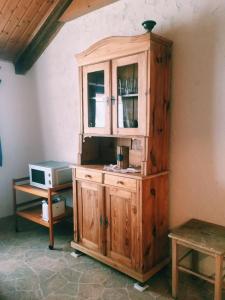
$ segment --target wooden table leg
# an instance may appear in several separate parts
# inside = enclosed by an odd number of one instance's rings
[[[215,260],[215,287],[214,296],[214,300],[221,300],[222,298],[222,283],[223,277],[222,279],[223,273],[223,256],[219,255],[216,255]]]
[[[176,299],[177,298],[178,280],[178,248],[177,241],[174,239],[172,239],[172,297]]]
[[[51,189],[49,189],[48,192],[48,208],[49,224],[49,248],[51,251],[54,247],[54,236],[53,225],[53,221],[52,204],[52,198]]]

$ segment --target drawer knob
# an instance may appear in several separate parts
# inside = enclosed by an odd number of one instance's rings
[[[86,173],[85,178],[90,178],[88,179],[92,178],[92,176],[88,174],[87,175]]]
[[[117,184],[124,185],[124,182],[122,181],[117,181]]]

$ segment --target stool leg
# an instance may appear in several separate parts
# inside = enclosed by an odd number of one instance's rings
[[[214,296],[214,300],[221,300],[222,298],[222,280],[223,272],[223,256],[219,255],[216,255],[215,260],[215,287]]]
[[[177,298],[178,280],[178,248],[177,241],[173,239],[172,240],[172,297],[176,299]]]

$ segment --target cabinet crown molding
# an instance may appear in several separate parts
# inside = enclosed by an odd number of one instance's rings
[[[173,42],[169,40],[153,33],[145,33],[145,34],[134,36],[114,36],[105,38],[93,44],[88,48],[84,51],[80,53],[75,56],[77,61],[78,66],[82,66],[99,62],[100,60],[105,61],[113,59],[138,53],[149,50],[150,49],[151,41],[154,41],[171,47]]]

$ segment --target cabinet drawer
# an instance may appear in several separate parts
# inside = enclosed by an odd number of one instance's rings
[[[105,178],[104,183],[108,185],[112,185],[114,186],[121,187],[129,189],[136,190],[136,180],[134,179],[118,176],[111,175],[107,174],[105,174]]]
[[[100,183],[102,183],[102,173],[93,171],[91,170],[81,169],[77,168],[76,171],[76,178],[88,180]]]

